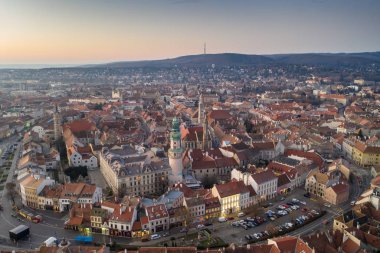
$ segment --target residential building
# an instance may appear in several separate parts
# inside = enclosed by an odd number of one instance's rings
[[[21,195],[22,202],[23,204],[32,208],[39,208],[39,200],[38,196],[45,186],[55,184],[55,181],[47,177],[42,177],[38,175],[30,175],[23,179],[19,182]]]
[[[380,165],[380,146],[370,146],[360,141],[357,141],[353,147],[352,152],[352,158],[354,162],[361,166],[367,166]]]
[[[102,189],[96,186],[83,183],[68,183],[63,185],[63,188],[59,200],[59,211],[65,211],[69,210],[74,203],[79,203],[90,204],[92,205],[101,201],[102,197]]]
[[[250,191],[246,185],[241,181],[231,181],[224,184],[215,185],[212,189],[212,195],[218,198],[221,206],[221,215],[226,215],[238,212],[245,208],[247,208],[250,203]]]
[[[164,204],[157,204],[159,205],[155,205],[147,207],[145,209],[146,216],[148,217],[148,223],[149,231],[152,233],[160,232],[166,230],[168,230],[170,225],[170,221],[169,214]]]
[[[193,198],[188,198],[184,199],[184,205],[187,209],[194,223],[203,221],[205,214],[205,201],[203,197],[195,197]]]
[[[248,184],[250,184],[258,195],[259,201],[262,201],[273,198],[277,195],[278,179],[271,170],[267,170],[253,174],[252,173],[248,179]]]
[[[310,172],[306,180],[305,188],[307,192],[317,196],[330,203],[336,205],[340,204],[348,200],[349,194],[349,186],[347,180],[341,172],[337,170],[330,171],[326,173],[322,173],[316,170]]]
[[[143,196],[149,194],[155,194],[164,192],[168,184],[168,178],[170,170],[170,166],[166,162],[155,156],[153,152],[149,151],[144,153],[136,150],[134,148],[127,146],[115,146],[110,148],[103,147],[99,155],[100,169],[106,181],[113,191],[135,196]]]

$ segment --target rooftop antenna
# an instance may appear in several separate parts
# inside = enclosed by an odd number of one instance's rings
[[[204,54],[206,54],[206,43],[204,43]]]

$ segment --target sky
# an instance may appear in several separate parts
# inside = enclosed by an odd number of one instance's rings
[[[207,53],[221,53],[228,52],[254,54],[300,53],[309,52],[349,52],[380,51],[380,0],[374,0],[106,0],[0,0],[0,64],[77,64],[170,58],[183,55],[202,54],[205,42]]]

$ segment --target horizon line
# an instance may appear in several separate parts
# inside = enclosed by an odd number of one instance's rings
[[[0,63],[0,69],[33,69],[56,68],[62,68],[79,67],[89,65],[96,65],[109,64],[123,62],[133,62],[156,61],[174,59],[182,57],[190,56],[209,55],[217,55],[228,54],[245,55],[268,56],[283,55],[291,55],[314,54],[345,54],[368,53],[376,53],[380,52],[380,49],[373,51],[351,51],[341,52],[343,51],[335,52],[309,52],[287,53],[275,53],[255,54],[235,52],[210,53],[189,54],[163,58],[142,59],[128,60],[109,60],[88,62],[74,63],[8,63]],[[18,67],[24,67],[22,68],[16,68]]]

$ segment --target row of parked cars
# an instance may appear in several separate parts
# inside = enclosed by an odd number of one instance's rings
[[[9,157],[16,149],[18,144],[14,144],[10,145],[6,150],[5,148],[3,155],[2,153],[1,159],[5,160],[9,158]]]
[[[250,242],[253,242],[270,238],[274,236],[279,232],[284,233],[293,228],[294,226],[303,224],[310,219],[321,214],[317,211],[315,210],[311,210],[306,213],[297,217],[294,221],[290,222],[286,222],[283,224],[277,226],[271,231],[262,231],[257,233],[245,235],[245,239]]]
[[[300,205],[306,205],[306,202],[300,201],[299,200],[294,198],[293,200],[286,203],[287,204],[282,204],[276,207],[277,211],[273,210],[268,210],[266,213],[267,218],[273,221],[280,217],[284,216],[292,212],[301,208]]]
[[[251,228],[256,227],[262,224],[266,221],[266,219],[259,216],[254,216],[256,217],[248,217],[244,219],[236,221],[231,223],[231,225],[237,227],[241,227],[247,230]]]

